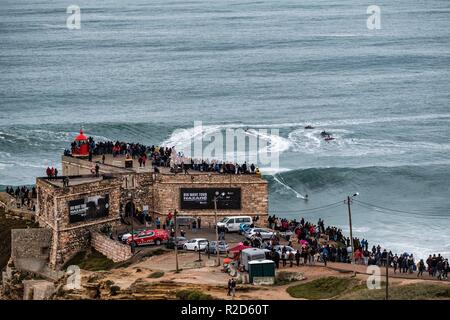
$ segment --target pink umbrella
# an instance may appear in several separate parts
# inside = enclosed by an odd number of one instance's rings
[[[241,241],[239,244],[234,247],[228,250],[231,252],[239,252],[247,248],[251,248],[251,246],[248,246],[244,245]]]
[[[308,244],[309,243],[305,240],[300,240],[301,245],[303,245],[307,246]]]

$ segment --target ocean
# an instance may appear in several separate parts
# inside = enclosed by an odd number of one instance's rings
[[[188,131],[179,133],[178,128],[192,128],[195,121],[201,121],[207,133],[221,132],[227,128],[276,128],[280,133],[271,140],[280,156],[278,168],[262,168],[270,190],[270,213],[289,218],[325,219],[325,223],[339,226],[348,232],[347,196],[359,191],[352,206],[354,236],[369,239],[369,246],[379,244],[396,252],[411,252],[420,257],[433,253],[450,254],[450,28],[450,4],[448,0],[376,1],[381,10],[381,30],[369,30],[366,25],[368,6],[375,3],[358,0],[288,0],[246,1],[167,0],[75,1],[81,9],[81,30],[70,30],[66,27],[67,1],[33,0],[0,0],[0,186],[33,184],[37,176],[43,175],[47,166],[60,166],[60,156],[81,128],[98,140],[116,139],[152,144],[183,145],[190,139]],[[330,131],[337,140],[327,142],[319,135],[322,130]],[[315,129],[303,129],[310,123]]]

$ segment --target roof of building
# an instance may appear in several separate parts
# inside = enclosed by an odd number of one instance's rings
[[[75,141],[83,141],[87,140],[87,137],[83,134],[83,130],[81,128],[79,135],[76,136]]]

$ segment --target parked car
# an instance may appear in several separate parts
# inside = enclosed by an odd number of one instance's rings
[[[132,233],[130,232],[126,232],[128,233],[120,234],[118,235],[118,239],[124,243],[126,243],[128,238],[130,238]],[[148,229],[137,229],[133,231],[134,236],[136,236],[140,233],[147,230]]]
[[[158,229],[154,229],[152,230],[146,230],[139,233],[135,236],[131,237],[131,235],[126,241],[126,243],[132,246],[139,246],[151,244],[160,245],[163,241],[167,241],[169,237],[167,231]]]
[[[255,236],[259,233],[261,236],[262,240],[267,240],[273,238],[271,237],[275,235],[275,233],[273,230],[261,228],[251,228],[245,233],[245,237],[248,239],[250,239],[254,236]]]
[[[183,245],[183,247],[186,250],[192,251],[196,251],[200,250],[201,251],[205,250],[207,246],[209,241],[207,239],[203,238],[197,238],[189,240]]]
[[[220,222],[216,223],[218,227],[224,227],[226,232],[239,232],[241,224],[247,224],[251,226],[253,225],[253,221],[251,217],[249,216],[231,216],[223,218]]]
[[[188,241],[187,238],[179,236],[176,239],[178,249],[182,249],[185,243]],[[170,237],[167,242],[166,245],[167,248],[170,249],[174,249],[175,247],[175,239],[174,237]]]
[[[216,244],[218,243],[215,241],[210,241],[209,244],[209,246],[207,246],[205,251],[208,252],[208,251],[212,254],[217,254],[217,248],[218,246],[219,253],[229,253],[229,247],[226,241],[219,241],[219,245],[217,246]]]

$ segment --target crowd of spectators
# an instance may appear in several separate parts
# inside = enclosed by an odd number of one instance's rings
[[[90,151],[89,160],[92,161],[92,157],[101,155],[104,163],[105,159],[104,155],[111,155],[115,157],[122,155],[132,159],[137,159],[140,167],[145,167],[147,160],[150,159],[152,165],[156,167],[169,167],[171,172],[177,173],[182,172],[188,174],[190,170],[204,172],[213,172],[227,174],[260,174],[260,170],[253,164],[248,164],[245,162],[241,164],[218,160],[200,159],[196,159],[184,156],[183,152],[176,152],[175,147],[148,146],[138,143],[130,143],[118,141],[105,141],[95,142],[93,138],[89,137],[88,139]],[[66,150],[64,154],[69,155],[70,151]]]
[[[351,243],[350,238],[344,236],[341,229],[331,226],[325,227],[324,221],[320,218],[317,224],[305,221],[303,217],[300,221],[284,219],[273,215],[268,217],[268,224],[270,228],[283,233],[287,235],[288,245],[282,248],[281,253],[276,251],[272,250],[270,256],[275,262],[278,268],[281,260],[282,266],[297,264],[313,264],[320,261],[326,265],[328,261],[346,263],[350,263],[352,259]],[[422,259],[416,262],[413,254],[406,253],[398,254],[394,254],[386,249],[382,249],[380,245],[374,245],[369,250],[369,243],[367,239],[360,239],[356,237],[352,240],[355,252],[354,257],[356,264],[373,265],[392,268],[394,273],[416,273],[418,277],[422,277],[424,272],[427,270],[429,275],[440,280],[448,280],[449,265],[448,259],[443,257],[439,254],[430,255],[426,261]],[[280,240],[273,236],[273,239],[262,244],[262,248],[272,249]],[[297,241],[299,249],[292,249],[292,243],[293,239]]]
[[[32,187],[31,190],[26,186],[18,187],[15,188],[11,186],[7,186],[5,192],[16,199],[16,204],[17,208],[25,208],[32,211],[35,211],[35,201],[37,197],[36,187]]]

